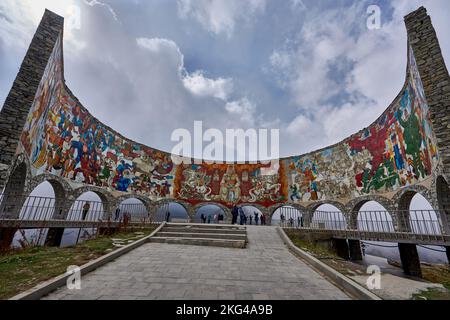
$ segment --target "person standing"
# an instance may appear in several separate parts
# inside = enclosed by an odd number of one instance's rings
[[[252,225],[252,221],[253,217],[251,214],[249,217],[250,225]]]
[[[85,220],[89,211],[90,207],[90,202],[88,201],[83,205],[82,216],[82,220]]]
[[[115,220],[114,218],[115,221],[119,220],[120,214],[120,208],[117,208],[115,212]]]
[[[168,210],[166,214],[166,220],[165,218],[166,222],[170,222],[170,218],[171,214],[169,210]]]
[[[211,214],[208,214],[208,222],[206,223],[210,224],[211,222]]]
[[[201,223],[205,223],[206,222],[206,218],[204,214],[202,212],[201,217]]]
[[[242,207],[239,207],[238,212],[239,210],[240,221],[240,225],[243,225],[244,223],[245,218],[245,214]]]
[[[236,204],[234,207],[233,205],[232,212],[232,223],[233,225],[236,224],[238,215],[238,210]]]
[[[258,225],[259,217],[257,212],[254,212],[255,220],[255,225]]]

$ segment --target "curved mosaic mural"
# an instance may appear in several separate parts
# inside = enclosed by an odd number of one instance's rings
[[[284,160],[283,164],[286,168],[286,175],[289,200],[293,202],[350,198],[368,194],[390,192],[409,185],[422,181],[428,177],[438,162],[438,155],[436,145],[436,139],[432,130],[429,111],[420,77],[412,49],[409,48],[408,71],[406,84],[402,92],[378,120],[369,127],[346,139],[337,145],[308,155],[289,158]]]
[[[367,128],[336,145],[310,154],[281,159],[279,169],[271,171],[263,164],[215,164],[173,165],[170,154],[128,140],[93,117],[65,87],[62,60],[62,36],[60,36],[46,68],[27,120],[17,152],[27,154],[34,174],[45,172],[60,176],[75,182],[103,187],[120,192],[132,192],[148,196],[154,199],[174,198],[193,203],[212,201],[230,205],[241,202],[252,203],[268,206],[281,202],[305,202],[332,199],[347,199],[365,194],[384,193],[422,181],[430,176],[438,161],[436,142],[431,126],[429,111],[412,49],[409,49],[407,79],[402,92],[378,120]]]

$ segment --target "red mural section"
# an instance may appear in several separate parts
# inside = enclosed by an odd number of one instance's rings
[[[238,203],[253,203],[268,206],[278,202],[284,201],[285,198],[281,195],[281,185],[278,172],[270,172],[270,164],[205,164],[179,165],[176,174],[174,196],[187,201],[193,204],[206,201],[214,201],[229,206]]]

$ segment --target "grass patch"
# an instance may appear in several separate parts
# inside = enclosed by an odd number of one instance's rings
[[[450,292],[446,289],[442,290],[437,288],[432,288],[425,291],[420,291],[422,292],[413,295],[412,300],[450,300]]]
[[[336,254],[333,251],[326,248],[322,246],[314,244],[314,243],[301,238],[295,231],[285,230],[284,230],[286,234],[294,244],[294,245],[303,250],[312,254],[316,257],[321,259],[330,258],[338,258]]]
[[[152,226],[144,229],[125,231],[111,235],[105,236],[100,236],[96,238],[74,246],[62,248],[37,246],[19,250],[12,251],[0,256],[0,299],[6,299],[31,288],[42,282],[50,279],[66,272],[68,266],[72,265],[76,265],[80,266],[86,263],[129,243],[133,242],[151,233],[156,227]]]
[[[450,290],[450,270],[449,266],[441,265],[426,265],[422,264],[421,266],[423,278],[428,281],[435,283],[439,283],[443,285],[447,290]]]

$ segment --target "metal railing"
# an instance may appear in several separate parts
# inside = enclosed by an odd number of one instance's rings
[[[150,221],[150,216],[146,206],[142,203],[124,203],[120,204],[118,209],[113,212],[108,212],[101,201],[77,199],[71,203],[67,203],[64,199],[58,200],[53,197],[37,196],[26,196],[15,194],[0,194],[0,219],[11,219],[31,221],[43,221],[56,220],[94,222],[109,220],[116,222],[120,222],[126,220],[129,222],[146,222]]]
[[[107,215],[104,208],[103,203],[99,201],[83,200],[75,200],[74,202],[67,212],[67,216],[66,220],[73,221],[91,221],[89,222],[98,221],[104,219]]]
[[[432,210],[415,210],[390,212],[384,211],[361,211],[348,216],[339,211],[317,211],[311,216],[291,207],[282,207],[278,209],[279,220],[274,219],[271,224],[279,224],[281,227],[314,230],[332,231],[335,235],[358,237],[364,239],[377,237],[381,239],[415,238],[419,239],[440,239],[446,234],[444,226],[447,222],[448,216],[446,211]],[[154,216],[150,215],[146,206],[141,202],[120,204],[117,210],[112,208],[116,212],[107,212],[102,201],[82,200],[76,200],[72,203],[65,203],[64,199],[58,200],[52,197],[14,195],[10,194],[0,194],[0,219],[12,219],[26,221],[30,225],[34,221],[64,220],[66,222],[73,221],[74,223],[97,222],[101,221],[141,223],[159,223],[166,221],[169,210],[169,203],[163,204],[157,208]]]
[[[342,212],[338,211],[334,212],[330,211],[316,211],[311,217],[295,209],[295,211],[290,208],[287,209],[281,208],[280,219],[273,220],[283,227],[310,228],[317,229],[340,230],[355,230],[381,232],[407,232],[419,234],[431,234],[435,235],[443,233],[443,227],[440,222],[439,217],[445,221],[447,213],[443,211],[435,210],[420,210],[396,211],[391,213],[387,211],[361,211],[355,214],[351,217],[345,216]]]
[[[150,222],[151,218],[147,208],[143,203],[123,203],[119,205],[119,209],[114,212],[113,221],[122,221],[127,218],[131,222]]]

